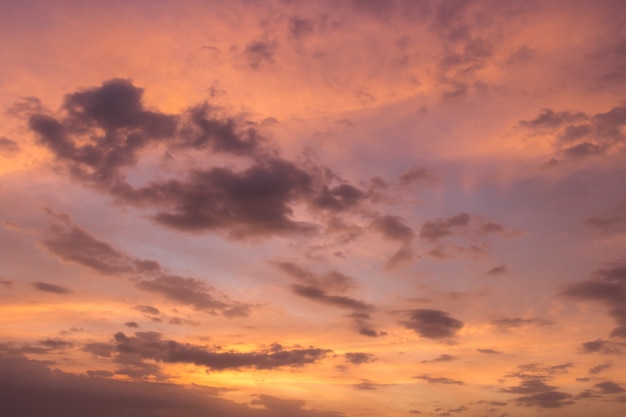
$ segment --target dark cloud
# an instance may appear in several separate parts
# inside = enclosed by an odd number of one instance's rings
[[[443,237],[454,234],[453,228],[465,226],[470,223],[470,216],[466,213],[461,213],[458,215],[443,219],[439,219],[432,221],[426,221],[422,226],[420,232],[420,237],[431,241],[435,241]]]
[[[7,288],[12,288],[13,284],[13,281],[11,280],[0,279],[0,285],[1,285]]]
[[[567,373],[573,364],[569,362],[552,366],[544,366],[534,363],[519,365],[517,371],[506,375],[507,378],[514,378],[520,381],[518,385],[500,389],[501,392],[513,394],[528,394],[523,396],[513,399],[518,405],[531,406],[537,406],[541,408],[555,408],[573,404],[574,396],[568,393],[559,392],[556,386],[549,385],[545,382],[554,378],[555,376]]]
[[[16,142],[5,137],[0,137],[0,155],[4,155],[9,156],[13,155],[19,152],[20,151],[20,147],[19,146]]]
[[[478,348],[476,349],[479,353],[490,354],[501,354],[502,352],[491,349],[484,349]]]
[[[252,404],[240,404],[216,397],[221,391],[217,388],[154,383],[108,379],[114,374],[110,371],[98,370],[87,371],[87,375],[75,375],[52,369],[45,362],[30,360],[21,355],[3,352],[0,356],[0,398],[3,414],[13,417],[47,416],[54,417],[82,417],[87,415],[95,417],[125,416],[130,415],[146,417],[203,417],[208,415],[238,417],[339,417],[343,414],[309,409],[304,402],[260,395]]]
[[[68,349],[74,346],[73,345],[72,343],[64,340],[56,339],[46,339],[39,342],[40,345],[50,349],[56,350],[61,349]]]
[[[518,318],[505,318],[501,319],[496,319],[491,322],[501,330],[507,330],[513,328],[528,326],[548,326],[556,324],[550,320],[535,318],[530,319]]]
[[[155,307],[147,305],[140,305],[133,307],[137,310],[147,314],[154,315],[159,315],[160,311]]]
[[[365,363],[371,362],[375,360],[374,355],[370,354],[371,353],[355,352],[349,352],[344,354],[346,361],[356,365],[359,365]]]
[[[620,393],[626,391],[625,389],[620,386],[620,385],[611,381],[604,381],[606,382],[599,383],[594,385],[594,387],[599,389],[604,393],[609,394]]]
[[[502,266],[497,266],[492,268],[485,273],[488,275],[502,275],[508,273],[508,269],[506,265],[500,265]]]
[[[593,156],[605,154],[610,149],[622,146],[626,140],[626,134],[623,133],[623,129],[626,124],[626,105],[621,103],[604,113],[589,115],[579,112],[566,111],[562,112],[555,112],[550,109],[545,109],[535,119],[528,121],[521,121],[520,125],[536,131],[546,132],[554,134],[555,140],[555,150],[562,153],[565,158],[574,159],[581,159]]]
[[[420,238],[425,239],[434,243],[445,237],[457,235],[462,235],[475,238],[487,236],[493,234],[499,234],[505,236],[513,236],[517,233],[512,230],[508,230],[500,224],[478,216],[472,216],[463,212],[457,215],[449,217],[426,221],[422,226],[419,234]]]
[[[518,371],[507,374],[506,377],[511,378],[515,378],[523,380],[542,381],[550,379],[557,375],[566,374],[573,365],[570,361],[562,364],[550,366],[544,366],[537,363],[533,363],[518,365]]]
[[[626,265],[621,261],[595,271],[592,275],[592,279],[590,280],[569,285],[561,293],[562,296],[576,300],[596,302],[604,304],[609,310],[609,315],[617,322],[618,326],[612,330],[611,336],[614,337],[626,338],[626,293]]]
[[[427,374],[422,374],[424,375],[416,376],[413,378],[423,380],[425,381],[433,384],[456,385],[464,385],[464,382],[459,380],[455,380],[450,378],[444,377],[432,377]]]
[[[409,318],[405,321],[399,322],[406,327],[413,330],[421,336],[426,338],[435,339],[445,338],[454,336],[457,331],[463,327],[463,322],[454,318],[450,317],[448,313],[442,311],[429,309],[417,309],[409,312]]]
[[[414,259],[415,255],[414,254],[414,250],[408,245],[403,245],[386,261],[385,265],[385,269],[389,270],[410,262]]]
[[[598,145],[593,143],[588,142],[584,142],[579,144],[563,149],[563,154],[567,157],[575,159],[581,159],[586,158],[590,156],[601,155],[606,151],[607,147],[602,145]]]
[[[425,183],[429,184],[437,181],[439,178],[426,169],[422,167],[415,167],[406,172],[399,177],[400,184],[406,186],[415,183]]]
[[[610,232],[618,231],[623,229],[624,225],[623,219],[619,217],[599,218],[594,217],[590,217],[585,220],[585,225],[605,233]]]
[[[129,321],[131,322],[126,322],[124,325],[129,328],[138,328],[140,327],[139,324],[133,321]]]
[[[190,305],[198,310],[205,311],[215,314],[220,312],[227,317],[248,316],[250,307],[243,303],[220,301],[212,295],[214,289],[202,281],[189,277],[185,278],[174,275],[163,275],[150,279],[139,280],[136,284],[137,288],[146,291],[158,293],[171,300]]]
[[[290,218],[293,212],[290,204],[307,196],[312,192],[312,176],[289,161],[278,159],[271,159],[250,167],[241,172],[235,172],[225,168],[216,168],[192,172],[185,181],[175,179],[153,183],[139,190],[125,189],[120,196],[123,200],[135,203],[166,207],[158,211],[154,218],[160,224],[179,230],[192,232],[207,231],[226,231],[231,238],[243,238],[251,236],[267,236],[275,234],[311,232],[315,229],[312,225],[294,221]]]
[[[189,305],[200,311],[204,311],[214,314],[220,313],[227,317],[247,316],[251,307],[246,304],[230,300],[225,296],[218,293],[214,288],[202,281],[191,277],[186,278],[171,274],[156,261],[136,258],[129,255],[98,239],[86,230],[72,223],[68,216],[48,210],[48,213],[60,220],[51,225],[47,231],[42,243],[49,251],[63,260],[73,262],[90,268],[100,273],[110,275],[129,276],[138,289],[159,294],[172,301]],[[155,315],[159,314],[158,309],[150,306],[137,306],[139,310],[145,313]]]
[[[392,240],[403,242],[411,241],[415,234],[413,230],[405,224],[403,219],[397,216],[389,215],[379,216],[372,224],[372,227],[386,238]]]
[[[447,354],[442,354],[437,357],[433,359],[429,360],[424,360],[420,362],[422,363],[429,363],[446,362],[453,361],[457,359],[455,356]]]
[[[68,294],[72,293],[72,291],[64,287],[52,284],[41,282],[35,282],[31,284],[35,288],[40,291],[45,292],[62,295]]]
[[[171,146],[181,148],[204,149],[242,156],[252,156],[261,151],[261,146],[266,140],[254,126],[248,126],[232,117],[223,116],[219,114],[218,110],[207,103],[204,103],[190,108],[183,114],[180,129],[180,136],[179,143],[174,142]]]
[[[619,345],[610,341],[606,341],[601,339],[596,340],[582,343],[581,348],[582,353],[590,353],[613,354],[621,354],[622,350]]]
[[[345,275],[337,271],[331,271],[325,274],[315,274],[291,262],[272,262],[276,267],[301,283],[302,284],[293,284],[289,287],[293,293],[301,297],[320,303],[352,311],[351,316],[359,334],[371,337],[377,337],[387,334],[384,332],[380,332],[373,329],[369,323],[371,318],[369,312],[373,311],[374,306],[360,300],[344,295],[343,294],[356,286],[356,281],[352,278]]]
[[[309,35],[313,34],[315,28],[315,24],[312,20],[298,17],[290,17],[289,22],[289,31],[293,37],[299,40],[304,38]]]
[[[310,285],[342,293],[354,288],[356,285],[356,280],[339,272],[334,270],[324,274],[316,274],[311,272],[292,262],[273,262],[274,265],[291,277]]]
[[[31,114],[29,121],[30,129],[38,136],[40,143],[52,151],[58,161],[64,163],[71,175],[76,178],[94,184],[109,184],[120,179],[120,168],[134,165],[137,161],[139,151],[153,143],[157,143],[175,135],[177,121],[175,116],[146,110],[142,101],[143,89],[133,86],[130,80],[115,79],[104,82],[100,87],[86,89],[67,95],[64,100],[63,109],[65,116],[60,120],[42,113]]]
[[[350,297],[337,295],[330,295],[320,288],[313,286],[296,285],[291,286],[292,291],[296,294],[311,300],[341,308],[349,309],[357,311],[368,311],[374,307],[364,302]]]
[[[246,45],[243,54],[250,68],[255,70],[259,70],[268,65],[272,65],[275,61],[274,59],[277,46],[275,43],[271,42],[258,40],[259,41],[253,41]]]
[[[336,212],[349,209],[355,207],[367,197],[363,191],[349,184],[341,184],[335,187],[323,186],[318,196],[312,200],[313,207]]]
[[[572,398],[575,397],[570,394],[556,391],[549,391],[516,398],[515,401],[518,405],[531,406],[537,406],[543,408],[558,408],[573,404]]]
[[[551,109],[544,109],[533,119],[520,121],[521,126],[536,130],[544,129],[553,130],[561,127],[564,125],[588,120],[588,115],[582,112],[563,111],[557,112]]]
[[[502,389],[501,392],[511,393],[518,394],[527,394],[540,393],[552,391],[557,387],[547,385],[543,380],[539,379],[528,379],[526,380],[522,380],[519,385]]]
[[[206,347],[162,339],[161,334],[154,332],[137,332],[134,337],[129,337],[120,332],[115,334],[115,345],[118,352],[133,355],[143,359],[151,359],[158,362],[173,363],[188,363],[218,371],[229,369],[251,368],[258,369],[273,369],[283,367],[299,367],[317,362],[325,357],[330,350],[315,348],[298,348],[290,350],[279,349],[270,351],[248,352],[220,351],[211,350]]]
[[[51,224],[41,244],[55,255],[65,261],[76,263],[90,268],[100,273],[113,275],[118,274],[134,272],[138,265],[129,257],[105,242],[99,240],[86,230],[72,223],[68,220]]]
[[[391,384],[387,384],[375,383],[373,382],[368,380],[364,380],[363,382],[356,384],[354,384],[354,387],[360,390],[369,391],[371,391],[379,389],[379,388],[388,386]]]
[[[82,351],[87,352],[99,357],[111,357],[116,350],[114,346],[104,343],[97,342],[95,343],[91,343],[83,345]]]
[[[589,369],[589,374],[594,375],[599,373],[605,370],[610,368],[613,365],[610,363],[603,363]]]

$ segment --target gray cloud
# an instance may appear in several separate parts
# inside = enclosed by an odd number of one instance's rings
[[[573,404],[572,398],[575,397],[570,394],[557,391],[549,391],[516,398],[515,401],[518,405],[531,406],[537,406],[543,408],[558,408]]]
[[[5,137],[0,137],[0,155],[4,155],[8,156],[13,155],[19,152],[20,148],[18,144],[14,141]]]
[[[72,291],[64,287],[53,284],[41,282],[35,282],[31,284],[35,288],[40,291],[45,292],[62,295],[70,294]]]
[[[137,310],[147,314],[154,315],[159,315],[160,311],[155,307],[148,305],[140,305],[133,307]]]
[[[605,370],[610,368],[613,365],[610,363],[603,363],[589,369],[589,374],[594,375],[595,375]]]
[[[618,262],[597,270],[592,275],[592,279],[590,280],[569,285],[561,293],[562,296],[576,300],[598,302],[603,304],[608,307],[610,316],[617,322],[618,326],[612,330],[610,335],[613,337],[626,338],[626,302],[626,265],[622,262]]]
[[[484,274],[491,275],[502,275],[508,273],[508,269],[506,265],[500,265],[502,266],[497,266],[492,268],[485,272],[487,273]]]
[[[501,354],[502,352],[491,349],[484,349],[478,348],[476,349],[479,353],[490,354]]]
[[[445,377],[432,377],[427,374],[422,374],[424,375],[416,376],[413,378],[423,380],[429,383],[435,384],[454,385],[464,385],[463,381],[453,379]]]
[[[600,389],[603,393],[610,394],[620,393],[626,391],[624,388],[623,388],[618,384],[611,381],[604,381],[606,382],[599,383],[594,385],[594,387]]]
[[[371,362],[375,360],[374,355],[369,353],[357,352],[349,352],[344,354],[346,361],[353,364],[358,365],[365,363]]]
[[[152,332],[137,332],[134,337],[129,337],[120,332],[115,334],[115,345],[118,352],[133,355],[142,359],[150,359],[167,363],[188,363],[218,371],[229,369],[251,368],[258,369],[271,369],[283,367],[298,367],[317,362],[325,357],[331,351],[312,347],[285,350],[280,347],[271,351],[248,352],[218,351],[208,349],[202,346],[180,343],[173,340],[163,340],[160,333]]]
[[[87,375],[74,375],[58,370],[53,371],[46,362],[30,360],[21,355],[2,351],[0,355],[0,400],[5,414],[14,417],[46,416],[59,417],[82,417],[86,415],[97,417],[136,415],[144,417],[203,417],[207,415],[227,415],[231,417],[342,417],[339,413],[309,409],[303,401],[283,400],[277,397],[261,396],[249,404],[236,403],[217,397],[221,390],[210,387],[188,386],[108,379],[114,374],[110,371],[96,370],[87,371]]]
[[[556,151],[562,153],[565,158],[580,159],[605,154],[607,150],[620,146],[626,141],[626,134],[623,133],[623,129],[626,124],[626,105],[621,103],[606,112],[590,115],[580,112],[565,111],[557,112],[550,109],[545,109],[534,119],[521,121],[520,125],[530,129],[535,132],[549,133],[554,135],[555,141],[554,146]]]
[[[515,317],[517,318],[505,318],[493,320],[492,323],[496,326],[501,330],[508,330],[514,328],[529,326],[548,326],[556,324],[553,321],[544,319],[535,318],[527,319],[521,318]]]
[[[585,342],[581,344],[581,349],[582,353],[590,353],[613,354],[621,354],[622,350],[619,344],[610,341],[606,341],[601,339],[595,339],[597,340]]]
[[[457,331],[463,327],[463,322],[454,318],[450,317],[448,313],[442,311],[429,309],[417,309],[409,312],[409,318],[405,321],[399,322],[406,327],[413,330],[421,336],[426,338],[435,339],[445,338],[454,336]]]
[[[444,362],[448,362],[453,361],[457,359],[455,356],[447,354],[442,354],[437,357],[433,359],[429,360],[424,360],[420,362],[423,363],[431,363]]]
[[[247,316],[250,311],[249,305],[231,300],[220,294],[205,282],[192,277],[181,277],[170,273],[157,262],[153,260],[135,258],[98,239],[88,231],[77,225],[73,224],[67,215],[61,214],[48,210],[48,213],[60,220],[51,225],[46,232],[42,243],[49,251],[63,260],[73,262],[84,266],[106,275],[129,276],[131,280],[138,289],[159,294],[172,301],[189,305],[198,310],[215,314],[219,313],[227,317]],[[158,309],[150,306],[138,306],[139,310],[145,313],[154,315],[159,314]]]
[[[275,60],[275,52],[278,46],[273,42],[258,40],[257,41],[253,41],[246,45],[243,54],[250,68],[257,70],[264,68],[265,66],[274,64]]]

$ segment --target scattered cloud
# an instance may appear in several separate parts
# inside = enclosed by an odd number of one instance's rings
[[[450,317],[448,313],[442,311],[429,309],[417,309],[408,312],[408,319],[399,323],[407,328],[413,330],[422,337],[433,339],[439,339],[453,337],[457,331],[463,327],[463,322],[454,318]]]
[[[72,291],[64,287],[53,284],[41,282],[35,282],[31,284],[34,288],[40,291],[45,292],[61,295],[64,295],[72,293]]]

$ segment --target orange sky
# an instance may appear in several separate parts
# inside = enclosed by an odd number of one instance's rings
[[[445,416],[477,417],[618,415],[626,403],[626,182],[626,33],[621,1],[372,0],[330,1],[56,1],[0,2],[0,88],[0,352],[0,397],[12,416],[143,416],[304,417]]]

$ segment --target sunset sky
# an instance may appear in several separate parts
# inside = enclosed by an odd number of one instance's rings
[[[626,411],[626,11],[623,0],[319,0],[86,0],[0,0],[0,377],[0,414],[10,417],[55,416],[228,417],[427,417],[617,416]]]

